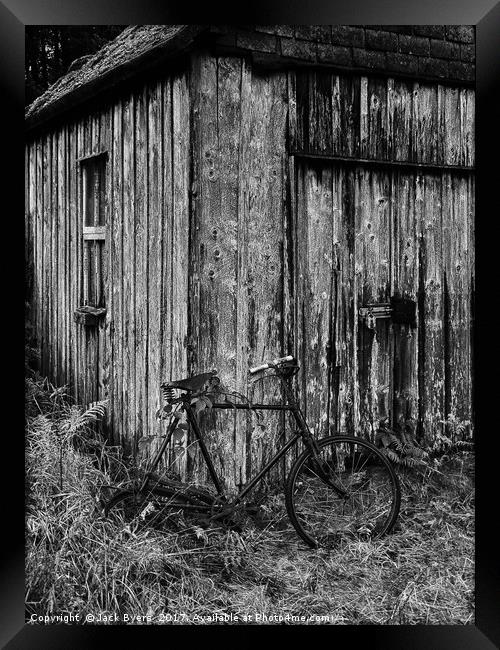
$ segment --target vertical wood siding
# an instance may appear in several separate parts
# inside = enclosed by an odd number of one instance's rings
[[[139,439],[159,432],[154,414],[159,405],[159,385],[162,380],[186,374],[187,296],[188,267],[189,95],[186,75],[148,85],[89,115],[33,140],[27,147],[27,242],[32,250],[34,272],[31,305],[35,335],[41,351],[40,370],[58,385],[68,384],[78,401],[85,404],[98,399],[110,399],[110,430],[116,442],[122,442],[131,449],[137,449]],[[78,158],[108,151],[105,181],[106,256],[101,271],[104,275],[106,318],[97,328],[86,328],[74,322],[73,313],[84,299],[83,200],[82,170]],[[87,263],[94,264],[97,258],[92,252]]]
[[[69,384],[79,403],[110,398],[110,431],[114,439],[146,457],[156,445],[161,428],[154,415],[160,401],[159,382],[217,368],[225,385],[248,394],[248,366],[285,353],[295,353],[302,364],[297,383],[314,434],[355,430],[372,437],[381,421],[398,428],[409,427],[430,443],[438,433],[467,438],[472,420],[471,307],[474,288],[473,259],[474,184],[471,176],[452,169],[441,170],[377,168],[290,156],[289,150],[302,154],[459,166],[474,165],[474,94],[470,89],[311,71],[292,73],[255,71],[246,59],[198,53],[187,72],[148,83],[95,112],[33,139],[26,147],[27,254],[33,257],[32,320],[41,355],[40,368],[55,384]],[[104,263],[106,318],[93,330],[74,323],[73,314],[84,298],[83,189],[79,158],[107,150],[105,189],[106,238]],[[230,486],[239,484],[274,451],[284,435],[284,416],[271,413],[265,415],[266,431],[261,436],[252,416],[228,412],[211,418],[210,444],[216,452],[217,465]],[[412,298],[418,303],[416,329],[382,320],[371,330],[358,321],[358,309],[367,302],[388,300],[392,295]],[[177,469],[199,476],[200,459],[185,439],[189,452]]]

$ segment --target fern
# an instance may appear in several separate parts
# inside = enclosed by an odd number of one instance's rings
[[[375,442],[382,452],[391,462],[405,467],[412,468],[426,464],[427,452],[417,445],[414,433],[415,424],[413,420],[408,420],[404,425],[402,430],[397,432],[387,426],[385,422],[381,423],[375,437]]]

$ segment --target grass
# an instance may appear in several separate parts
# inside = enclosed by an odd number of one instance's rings
[[[336,552],[313,550],[283,531],[269,531],[248,520],[241,533],[228,529],[204,530],[195,526],[185,534],[148,531],[136,533],[103,517],[99,504],[102,487],[122,478],[126,471],[118,449],[109,449],[96,439],[95,424],[101,413],[100,405],[86,412],[70,403],[62,389],[55,389],[37,377],[27,379],[26,605],[28,620],[43,621],[43,617],[78,615],[83,623],[86,616],[108,616],[108,622],[159,623],[263,623],[268,622],[352,624],[473,624],[474,489],[473,460],[470,451],[435,460],[432,469],[401,470],[403,500],[400,518],[394,533],[377,542],[348,542]]]

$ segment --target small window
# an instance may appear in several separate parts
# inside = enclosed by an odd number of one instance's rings
[[[105,275],[106,271],[105,262],[106,230],[105,206],[106,168],[107,155],[103,153],[80,160],[81,166],[82,195],[83,235],[83,305],[90,305],[96,307],[105,307]]]

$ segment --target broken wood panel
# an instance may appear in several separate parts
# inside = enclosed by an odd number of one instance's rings
[[[163,185],[162,162],[163,164],[162,84],[158,83],[148,86],[148,97],[147,101],[148,113],[148,179],[149,215],[148,240],[148,318],[147,355],[148,359],[147,378],[147,431],[149,435],[159,435],[159,428],[155,413],[162,404],[160,389],[160,385],[163,379],[161,372],[161,343],[163,315],[162,294],[163,213],[162,206]]]
[[[441,176],[431,174],[422,177],[422,190],[417,187],[416,200],[416,218],[421,224],[422,233],[420,243],[419,287],[420,297],[419,311],[420,315],[419,342],[421,351],[419,365],[420,380],[421,426],[422,436],[426,443],[432,443],[436,436],[443,432],[444,406],[444,341],[443,318],[444,313],[443,302],[443,248],[442,227]]]
[[[419,270],[419,247],[420,225],[415,216],[415,190],[416,180],[414,174],[398,173],[392,174],[393,238],[392,271],[393,275],[392,290],[393,295],[417,301]],[[415,434],[418,420],[418,343],[417,330],[409,325],[392,323],[393,339],[393,404],[392,425],[399,431],[408,430]]]
[[[247,163],[249,200],[247,216],[248,248],[248,263],[246,271],[248,280],[248,362],[251,366],[283,355],[288,352],[283,349],[283,267],[284,210],[286,195],[283,179],[286,166],[286,144],[285,139],[287,79],[283,73],[260,75],[253,73],[252,80],[252,94],[254,98],[250,112],[250,140]],[[282,419],[279,414],[269,411],[263,417],[268,430],[259,438],[257,429],[249,432],[249,463],[256,469],[272,455],[283,440]],[[281,399],[281,391],[277,390],[274,399]],[[279,387],[277,380],[272,380],[275,388]],[[277,467],[274,474],[280,473]]]
[[[444,173],[442,190],[443,194],[443,278],[445,362],[445,400],[446,434],[454,442],[469,437],[471,425],[471,378],[472,374],[470,340],[471,318],[470,304],[471,250],[468,202],[468,180]]]
[[[122,309],[123,381],[122,385],[123,403],[123,416],[122,425],[128,433],[127,442],[135,456],[137,448],[135,407],[136,401],[135,370],[135,340],[136,336],[135,291],[135,266],[136,262],[135,247],[135,215],[134,211],[135,197],[134,177],[135,173],[134,156],[134,130],[135,104],[133,94],[123,100],[123,127],[122,131],[123,145],[123,274],[123,302]]]
[[[148,268],[149,256],[148,252],[149,202],[148,198],[147,157],[148,140],[147,123],[147,107],[145,89],[135,95],[134,146],[134,163],[135,167],[134,188],[134,229],[131,235],[135,241],[135,262],[132,271],[134,275],[135,299],[135,346],[130,353],[134,356],[135,374],[134,381],[136,393],[133,404],[136,418],[135,433],[138,441],[145,433],[145,424],[147,420],[147,370],[148,358],[147,354],[148,286]]]
[[[389,301],[391,289],[390,285],[391,235],[390,178],[388,174],[381,172],[373,172],[359,169],[356,186],[355,225],[356,232],[355,247],[356,271],[358,278],[358,308],[367,303]],[[363,323],[359,323],[358,348],[359,359],[358,378],[360,394],[360,425],[363,432],[372,438],[380,423],[389,419],[392,411],[392,391],[390,366],[391,350],[391,327],[386,319],[377,319],[373,330]]]

